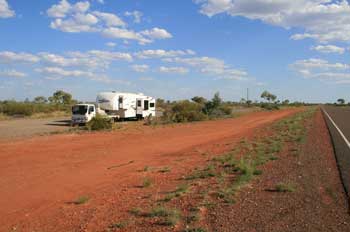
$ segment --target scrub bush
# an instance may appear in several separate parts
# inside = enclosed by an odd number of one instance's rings
[[[98,115],[95,117],[90,121],[86,124],[86,128],[91,131],[109,130],[113,128],[113,122],[108,118]]]
[[[174,103],[171,109],[170,116],[171,114],[172,121],[177,122],[184,122],[201,121],[207,119],[207,117],[202,111],[202,106],[197,103],[191,102],[187,100],[183,100],[185,101],[179,101]]]

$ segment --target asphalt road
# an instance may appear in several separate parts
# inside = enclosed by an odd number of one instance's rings
[[[350,107],[346,107],[324,106],[324,114],[332,139],[336,156],[337,161],[340,172],[344,186],[345,190],[350,198],[350,149],[349,145],[346,141],[350,141]]]

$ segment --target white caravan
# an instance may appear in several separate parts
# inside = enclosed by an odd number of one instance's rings
[[[114,92],[105,92],[99,93],[96,100],[98,111],[99,114],[105,115],[116,120],[119,119],[141,119],[145,118],[149,116],[156,116],[156,99],[152,97],[146,96],[142,94],[126,93],[118,92],[112,91]]]
[[[93,118],[96,116],[96,109],[94,104],[77,104],[72,107],[72,118],[71,122],[72,126],[82,124],[84,124],[88,122]]]

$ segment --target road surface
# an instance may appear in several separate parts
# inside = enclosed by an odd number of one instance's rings
[[[346,107],[324,106],[324,113],[327,124],[331,135],[336,155],[337,161],[343,182],[345,190],[349,197],[350,191],[350,148],[349,144],[350,138],[350,107]]]

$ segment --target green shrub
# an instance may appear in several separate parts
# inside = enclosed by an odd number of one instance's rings
[[[84,204],[89,201],[89,197],[87,196],[82,196],[78,198],[74,201],[72,202],[76,205],[79,205]]]
[[[45,103],[21,102],[13,101],[2,101],[4,102],[0,102],[0,113],[2,113],[9,116],[30,116],[34,114],[43,113],[48,114],[46,113],[51,113],[59,111],[70,112],[72,106],[68,105],[57,104]]]
[[[95,117],[90,121],[86,124],[86,128],[91,131],[109,130],[113,128],[113,124],[111,120],[108,118],[98,115]]]
[[[289,183],[278,183],[275,187],[276,191],[279,192],[294,192],[295,190],[295,186],[293,184]]]
[[[143,180],[142,187],[146,188],[151,186],[152,184],[152,180],[149,178],[147,177]]]
[[[207,117],[202,111],[202,107],[200,104],[188,101],[189,100],[185,100],[183,101],[175,102],[172,106],[171,110],[170,115],[166,115],[172,119],[172,121],[177,122],[186,122],[201,121],[207,119]]]
[[[279,108],[278,104],[274,103],[261,103],[260,107],[267,110],[278,110]]]

